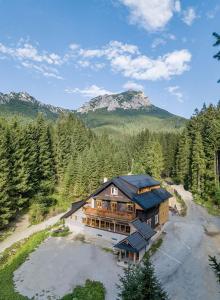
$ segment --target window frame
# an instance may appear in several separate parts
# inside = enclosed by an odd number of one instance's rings
[[[111,189],[111,195],[116,196],[118,196],[118,188],[114,186],[112,186]],[[113,193],[113,191],[114,191],[114,192]]]

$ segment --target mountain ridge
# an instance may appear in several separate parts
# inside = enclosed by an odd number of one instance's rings
[[[61,113],[67,113],[72,112],[76,114],[79,118],[83,120],[88,127],[99,133],[107,132],[109,134],[115,135],[119,133],[122,134],[135,134],[147,128],[152,131],[170,131],[182,129],[186,123],[186,119],[182,118],[152,104],[152,102],[140,91],[128,91],[119,94],[98,96],[81,106],[78,110],[71,110],[42,103],[32,96],[25,92],[13,92],[6,94],[0,92],[0,115],[5,117],[20,116],[23,118],[35,119],[39,113],[41,113],[50,120],[56,120]]]

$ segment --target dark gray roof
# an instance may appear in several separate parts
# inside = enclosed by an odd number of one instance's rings
[[[165,190],[161,188],[152,190],[153,191],[142,193],[143,194],[138,194],[138,188],[136,187],[132,184],[129,182],[136,182],[136,185],[138,185],[138,178],[140,178],[139,182],[141,187],[142,185],[146,186],[148,185],[146,184],[150,184],[149,186],[159,185],[159,182],[155,180],[148,175],[128,175],[126,176],[119,176],[114,178],[110,180],[104,184],[94,193],[90,196],[92,197],[96,196],[98,194],[104,189],[111,184],[113,184],[119,188],[127,197],[139,205],[145,210],[154,207],[158,205],[172,196],[172,195]],[[131,180],[127,179],[131,177]],[[144,184],[144,179],[145,181],[145,185]]]
[[[129,249],[125,249],[128,247],[130,248],[130,252],[133,248],[133,252],[138,252],[145,247],[148,243],[142,236],[139,232],[134,232],[123,240],[119,242],[119,243],[114,246],[116,248],[128,250]],[[129,245],[127,243],[128,241]]]
[[[161,182],[157,181],[150,176],[148,175],[128,175],[124,176],[120,176],[118,177],[124,180],[130,184],[136,187],[137,188],[149,187],[151,186],[160,185],[160,183]]]
[[[86,204],[86,200],[83,200],[79,201],[72,203],[72,206],[70,210],[61,217],[61,219],[66,218],[70,216],[79,209]]]
[[[145,210],[146,210],[153,207],[158,205],[162,202],[166,200],[172,196],[171,194],[164,189],[160,188],[158,189],[156,189],[149,192],[147,192],[140,194],[134,196],[132,200],[138,204]]]
[[[135,219],[135,220],[131,222],[131,223],[142,236],[147,240],[149,240],[152,236],[156,234],[156,231],[153,230],[150,225],[149,225],[145,222],[143,222],[139,219]]]

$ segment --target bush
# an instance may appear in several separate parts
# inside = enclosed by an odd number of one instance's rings
[[[96,281],[92,281],[88,279],[87,278],[85,285],[83,286],[76,286],[73,291],[73,292],[63,297],[62,300],[104,300],[105,298],[105,290],[104,285],[100,282]]]
[[[35,250],[38,245],[44,240],[48,237],[48,232],[49,231],[46,230],[36,233],[27,239],[20,242],[7,249],[3,252],[2,257],[0,264],[0,300],[28,300],[28,298],[21,295],[14,290],[13,275],[14,271],[25,261],[30,253]]]
[[[64,237],[70,234],[69,228],[67,227],[63,227],[61,228],[56,229],[52,232],[51,236],[54,237]]]

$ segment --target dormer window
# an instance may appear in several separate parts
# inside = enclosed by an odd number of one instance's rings
[[[118,194],[118,188],[114,187],[111,187],[111,195],[117,196]]]

